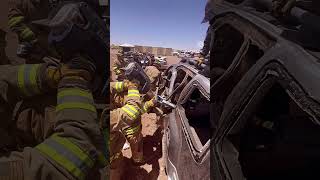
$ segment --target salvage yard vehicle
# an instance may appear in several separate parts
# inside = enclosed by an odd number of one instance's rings
[[[310,23],[296,23],[297,27],[287,26],[266,12],[266,8],[249,8],[237,5],[243,1],[235,1],[230,0],[211,5],[208,19],[213,25],[213,36],[211,45],[210,64],[211,72],[210,79],[202,77],[196,68],[182,63],[170,67],[165,73],[165,89],[163,93],[171,103],[176,104],[176,108],[166,116],[163,146],[163,153],[167,160],[167,165],[166,169],[169,179],[259,180],[268,179],[319,179],[320,143],[320,83],[320,44],[319,37],[309,38],[310,28]],[[300,17],[310,17],[310,13],[294,6],[293,10],[305,13]],[[206,83],[210,81],[210,92],[206,88]],[[261,0],[262,5],[273,1]],[[298,38],[293,39],[292,33]],[[313,14],[312,18],[319,18]],[[193,113],[195,108],[197,113]]]
[[[165,57],[164,57],[159,56],[155,57],[155,62],[160,64],[161,65],[167,65],[167,58]]]
[[[167,157],[166,162],[167,171],[169,179],[190,179],[209,179],[209,174],[207,171],[210,166],[209,148],[210,142],[210,79],[200,74],[198,70],[193,66],[187,63],[181,63],[170,66],[165,73],[165,89],[163,93],[167,100],[177,105],[173,111],[165,117],[165,131],[163,141],[163,151],[164,157]],[[192,170],[197,168],[197,171]],[[202,171],[204,173],[198,173]]]
[[[274,17],[265,13],[262,8],[248,8],[234,4],[230,1],[212,5],[212,16],[208,19],[213,22],[214,32],[214,39],[211,56],[211,105],[210,109],[211,115],[212,135],[210,156],[211,160],[211,179],[220,180],[230,179],[234,180],[289,179],[319,179],[320,143],[320,83],[319,37],[309,38],[308,33],[318,29],[312,29],[308,23],[302,24],[298,22],[293,30]],[[304,12],[300,18],[311,17],[310,13],[295,6],[292,11]],[[261,6],[269,4],[273,1],[263,0]],[[296,35],[294,40],[292,34]],[[317,19],[316,15],[311,16]]]

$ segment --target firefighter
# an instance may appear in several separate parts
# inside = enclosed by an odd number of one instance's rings
[[[110,112],[110,164],[111,162],[110,173],[111,179],[113,179],[112,177],[119,173],[114,172],[120,167],[118,167],[121,162],[122,158],[121,150],[127,139],[131,147],[132,155],[132,159],[134,163],[143,163],[143,146],[141,128],[142,128],[141,121],[141,117],[142,113],[141,108],[141,98],[140,93],[138,89],[139,83],[137,82],[132,82],[128,81],[126,87],[127,85],[127,96],[125,100],[125,105],[120,108],[115,109]]]
[[[129,82],[128,80],[124,80],[122,81],[114,82],[110,82],[110,92],[111,100],[110,105],[111,103],[111,109],[113,109],[121,107],[124,105],[124,100],[126,97],[126,90]],[[153,97],[161,74],[159,70],[154,66],[147,66],[144,70],[147,76],[149,77],[151,86],[149,91],[144,99],[149,100]]]
[[[0,90],[1,109],[0,114],[2,118],[1,129],[6,130],[4,126],[10,124],[10,114],[13,104],[23,99],[31,99],[39,95],[44,94],[52,90],[57,90],[57,95],[56,106],[53,113],[49,110],[37,111],[39,110],[30,111],[26,114],[22,111],[12,112],[17,114],[18,120],[23,114],[27,116],[19,123],[25,123],[24,126],[29,127],[29,132],[35,139],[36,143],[18,152],[9,152],[0,154],[0,180],[6,179],[85,179],[101,163],[105,166],[106,162],[101,153],[103,142],[103,138],[97,122],[97,115],[90,87],[94,77],[95,69],[95,65],[84,57],[78,56],[74,56],[70,61],[59,66],[55,66],[47,64],[28,64],[16,66],[4,65],[0,67]],[[38,136],[39,131],[42,135]]]
[[[8,26],[10,30],[17,34],[19,43],[17,50],[17,56],[21,57],[26,59],[26,63],[41,63],[43,58],[44,57],[50,54],[54,57],[57,57],[56,53],[51,49],[50,49],[47,41],[48,37],[48,33],[44,30],[39,29],[39,28],[32,25],[32,21],[43,19],[47,18],[52,6],[50,2],[54,1],[46,0],[9,0]]]

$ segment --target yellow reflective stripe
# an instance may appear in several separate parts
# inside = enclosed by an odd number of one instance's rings
[[[144,112],[147,112],[152,105],[151,106],[151,102],[147,101],[144,105],[143,108]]]
[[[122,82],[116,82],[116,86],[115,84],[116,88],[117,93],[118,92],[122,92],[123,88],[123,84],[125,83]]]
[[[127,107],[122,107],[122,111],[123,109],[131,118],[136,119],[137,118],[136,115],[129,110],[128,111]]]
[[[26,27],[20,34],[21,38],[25,40],[33,39],[35,35],[34,34],[30,29],[31,28]]]
[[[38,87],[37,80],[37,71],[40,65],[38,64],[34,65],[33,64],[30,74],[30,80],[32,88],[35,92],[35,93],[39,93],[40,91]]]
[[[90,99],[93,99],[92,93],[88,91],[82,90],[78,88],[69,88],[67,89],[62,89],[62,90],[58,92],[58,98],[61,98],[65,96],[79,96],[86,97]]]
[[[9,28],[11,28],[22,22],[24,19],[24,17],[22,16],[16,16],[18,17],[13,17],[9,19],[8,24]]]
[[[20,65],[18,69],[17,85],[18,87],[24,95],[30,96],[36,94],[38,94],[40,91],[37,80],[37,73],[40,66],[39,64],[36,64],[32,65]]]
[[[128,93],[134,93],[139,94],[139,90],[134,89],[130,89],[129,91],[128,89]]]
[[[82,103],[64,103],[57,105],[56,110],[56,112],[67,109],[83,109],[91,111],[95,113],[96,113],[96,109],[92,104]]]
[[[141,129],[141,125],[134,127],[130,127],[125,130],[126,135],[132,135],[139,131]]]
[[[128,94],[128,97],[140,97],[140,94]]]
[[[21,65],[18,69],[18,86],[21,91],[25,94],[26,94],[26,92],[24,84],[24,72],[25,70],[24,65]]]
[[[135,114],[139,114],[139,110],[137,110],[134,106],[127,104],[126,106],[131,110],[135,112]]]
[[[129,116],[135,120],[140,114],[140,113],[134,106],[127,104],[126,105],[122,107],[122,111],[123,109]]]
[[[80,179],[85,179],[85,175],[80,169],[67,159],[63,156],[59,154],[56,150],[49,146],[43,143],[42,143],[38,145],[37,144],[36,149],[37,149],[45,155],[49,157],[59,164],[63,167],[67,169],[67,171],[71,173],[76,177]]]
[[[128,97],[140,97],[140,95],[139,90],[133,89],[129,90],[128,91]]]
[[[59,137],[57,134],[54,134],[52,137],[53,139],[62,145],[67,148],[86,164],[87,167],[93,167],[94,163],[94,161],[90,158],[88,154],[87,154],[82,150],[75,144],[69,140],[68,139]]]

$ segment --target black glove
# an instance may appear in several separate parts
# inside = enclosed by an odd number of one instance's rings
[[[30,55],[31,51],[32,51],[33,47],[32,43],[28,42],[23,42],[19,44],[18,45],[16,53],[18,57],[25,58],[29,55]]]

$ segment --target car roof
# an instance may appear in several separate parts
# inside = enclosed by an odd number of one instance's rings
[[[315,56],[296,43],[290,41],[281,36],[283,30],[272,24],[268,22],[262,18],[251,13],[246,12],[242,9],[236,8],[224,4],[220,4],[215,7],[216,12],[214,18],[220,18],[224,15],[228,14],[232,14],[237,16],[246,21],[253,24],[266,34],[274,39],[276,43],[271,49],[272,53],[265,54],[260,60],[262,64],[266,64],[270,62],[275,60],[281,63],[294,78],[303,88],[306,92],[308,96],[320,103],[320,86],[318,82],[320,82],[320,59]]]
[[[207,94],[210,94],[210,79],[207,77],[206,77],[199,73],[199,70],[194,67],[194,66],[187,63],[180,62],[180,63],[172,65],[167,69],[169,70],[173,68],[177,69],[178,68],[183,70],[187,70],[186,69],[194,73],[194,76],[192,80],[195,80],[200,83],[201,86],[203,87]]]

